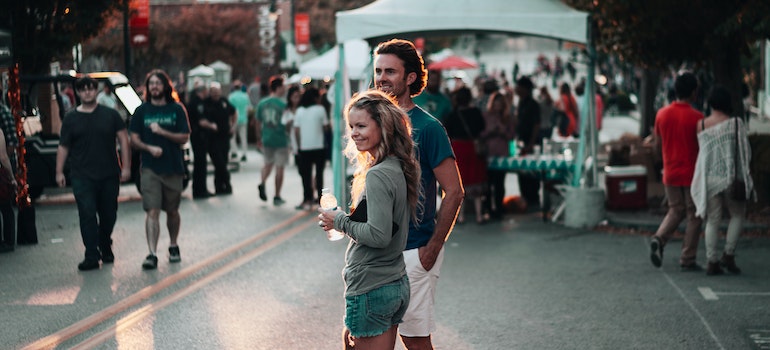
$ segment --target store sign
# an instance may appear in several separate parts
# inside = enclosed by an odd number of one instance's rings
[[[150,4],[149,0],[131,0],[129,5],[130,9],[129,28],[130,43],[134,47],[145,47],[149,45],[149,32]]]
[[[309,52],[310,48],[310,18],[308,13],[296,13],[294,20],[295,26],[294,30],[295,36],[295,45],[297,53],[302,54]]]
[[[270,70],[276,63],[276,54],[275,50],[277,45],[277,14],[271,12],[268,4],[260,5],[258,13],[259,33],[259,43],[261,51],[261,58],[260,62],[263,66],[263,70]]]

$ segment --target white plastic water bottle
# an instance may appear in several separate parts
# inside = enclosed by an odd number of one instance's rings
[[[328,211],[332,211],[337,209],[337,200],[335,196],[331,192],[329,188],[322,188],[322,194],[320,200],[320,206],[323,210]],[[327,231],[327,238],[331,241],[341,240],[344,236],[344,234],[334,229],[330,229],[332,230]]]

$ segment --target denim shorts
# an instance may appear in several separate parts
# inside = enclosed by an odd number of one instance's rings
[[[402,318],[408,306],[410,297],[409,281],[406,275],[401,278],[370,291],[364,294],[346,297],[346,311],[344,321],[346,327],[353,337],[370,337],[379,335],[384,333],[393,326],[402,322]]]

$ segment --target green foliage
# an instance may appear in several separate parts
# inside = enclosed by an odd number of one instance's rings
[[[77,0],[58,0],[14,1],[8,0],[3,2],[0,14],[0,27],[8,28],[12,32],[13,38],[14,61],[19,63],[21,71],[27,74],[38,74],[47,72],[52,59],[69,52],[74,45],[96,35],[105,24],[108,17],[114,12],[123,8],[127,0],[101,0],[97,1]]]

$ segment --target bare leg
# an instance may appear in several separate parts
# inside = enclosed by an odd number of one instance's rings
[[[430,336],[424,337],[410,337],[400,336],[405,348],[409,350],[432,350],[434,349],[432,345],[431,338]]]
[[[474,198],[474,207],[476,215],[476,219],[477,223],[482,223],[484,220],[484,218],[482,210],[482,202],[483,198],[479,196],[479,197]]]
[[[276,168],[275,181],[276,190],[275,191],[275,196],[277,197],[281,197],[280,195],[284,178],[284,167],[282,166],[277,166]]]
[[[181,219],[178,210],[175,210],[167,213],[167,227],[169,232],[170,240],[170,246],[177,246],[177,239],[179,234],[180,228]]]
[[[269,176],[272,171],[273,165],[274,164],[265,164],[263,168],[262,169],[261,176],[261,180],[260,184],[264,185],[266,180]]]
[[[395,325],[390,328],[384,333],[376,336],[370,337],[365,337],[355,338],[355,350],[362,350],[393,349],[395,346],[397,330],[397,326]]]
[[[156,255],[157,247],[159,236],[159,221],[160,209],[151,209],[147,211],[145,226],[146,226],[146,235],[148,247],[151,254]]]

